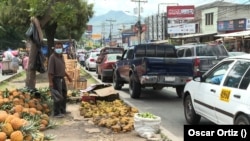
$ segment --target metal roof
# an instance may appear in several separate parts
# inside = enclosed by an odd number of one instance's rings
[[[199,37],[204,36],[212,35],[216,35],[218,33],[198,33],[194,34],[191,34],[179,36],[170,37],[173,39],[178,39],[191,38]]]
[[[218,37],[242,37],[249,36],[250,34],[250,30],[245,31],[233,32],[232,33],[220,34],[214,36]]]

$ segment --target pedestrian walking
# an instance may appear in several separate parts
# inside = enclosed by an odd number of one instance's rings
[[[82,67],[86,66],[85,65],[85,54],[83,52],[79,54],[79,61]]]
[[[53,108],[54,113],[54,117],[59,117],[57,118],[64,117],[64,114],[67,114],[66,110],[67,94],[67,88],[66,83],[64,77],[66,76],[70,83],[72,80],[68,74],[67,75],[64,59],[62,55],[63,49],[63,45],[61,42],[57,42],[55,45],[54,50],[54,54],[53,52],[49,58],[48,67],[49,87],[54,90],[56,90],[63,96],[63,100],[58,101],[54,99],[54,110]]]

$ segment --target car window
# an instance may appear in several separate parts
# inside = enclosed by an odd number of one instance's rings
[[[184,50],[186,49],[178,49],[177,54],[178,57],[183,57],[184,55]]]
[[[192,52],[190,48],[186,50],[186,54],[184,55],[187,57],[191,57],[192,55],[193,57]]]
[[[244,61],[237,61],[236,63],[230,71],[228,75],[225,80],[224,86],[232,87],[237,88],[238,88],[239,85],[243,77],[242,77],[249,68],[250,64],[250,62]]]
[[[108,55],[107,58],[108,61],[115,61],[117,56],[117,54],[111,54],[113,55]]]
[[[241,89],[247,89],[249,85],[250,81],[250,68],[248,68],[247,72],[244,74],[246,75],[244,75],[239,87]]]
[[[210,72],[207,76],[205,81],[211,83],[219,85],[220,84],[222,79],[223,79],[224,75],[230,66],[231,63],[232,65],[233,61],[225,61],[225,62],[221,64],[215,68],[214,69],[214,70]]]

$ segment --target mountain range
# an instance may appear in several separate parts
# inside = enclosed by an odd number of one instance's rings
[[[108,36],[110,32],[110,27],[111,29],[112,35],[119,34],[120,30],[124,29],[128,29],[138,21],[138,17],[133,15],[126,14],[125,12],[121,11],[115,11],[111,10],[105,14],[97,16],[93,16],[88,23],[88,25],[92,25],[92,34],[96,34],[97,33],[101,34],[105,33],[105,36]]]

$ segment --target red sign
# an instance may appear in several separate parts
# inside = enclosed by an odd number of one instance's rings
[[[85,32],[89,33],[92,33],[92,25],[87,25],[87,31]]]
[[[189,19],[193,19],[194,17],[194,6],[192,5],[187,5],[185,6],[167,6],[167,18],[180,18]]]

